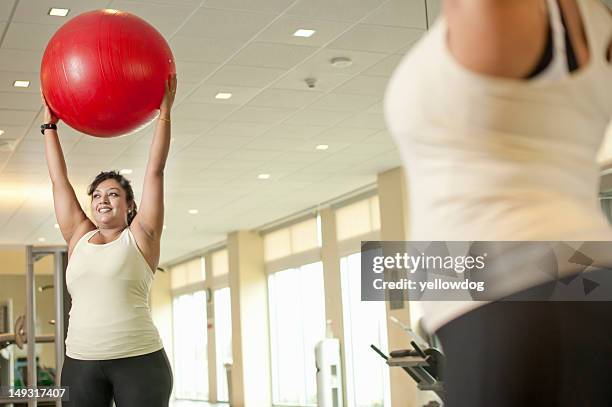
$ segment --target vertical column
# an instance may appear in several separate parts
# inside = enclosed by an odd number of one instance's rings
[[[324,272],[325,304],[326,320],[331,322],[331,326],[334,337],[339,339],[341,350],[344,350],[344,336],[342,298],[339,254],[338,249],[336,227],[335,213],[331,208],[327,207],[320,211],[322,243],[321,258]],[[345,406],[347,401],[346,392],[346,367],[345,352],[341,351],[342,375],[342,394]]]
[[[380,207],[381,229],[381,240],[406,240],[408,236],[408,215],[407,194],[404,174],[402,168],[397,168],[378,174],[378,188]],[[391,402],[393,406],[415,406],[417,392],[416,385],[406,374],[402,369],[392,368],[390,372],[391,388]],[[387,325],[389,350],[410,348],[409,339],[399,326],[389,321]],[[406,323],[410,323],[410,311],[408,301],[387,303],[387,317],[393,316]]]
[[[231,376],[232,382],[230,400],[232,407],[257,406],[266,407],[271,405],[271,373],[270,369],[267,286],[267,278],[264,265],[262,238],[257,233],[248,231],[238,231],[228,234],[229,277],[231,294],[233,367]]]
[[[204,255],[205,269],[205,276],[207,291],[207,329],[208,347],[207,345],[208,363],[209,400],[213,402],[217,402],[217,373],[216,354],[215,350],[216,346],[216,327],[214,323],[214,310],[215,306],[214,299],[213,278],[212,269],[212,262],[211,253],[209,252]]]
[[[26,246],[26,261],[27,266],[26,273],[26,293],[27,303],[26,312],[27,340],[27,367],[28,371],[27,378],[27,387],[37,389],[36,343],[35,339],[36,331],[36,297],[34,269],[34,254],[32,246]],[[28,407],[37,407],[37,400],[33,398],[28,401]]]

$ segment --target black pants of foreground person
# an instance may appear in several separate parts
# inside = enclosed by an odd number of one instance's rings
[[[440,338],[446,357],[445,385],[446,393],[446,407],[608,407],[612,404],[612,302],[499,302],[489,304],[466,314],[445,325],[436,332]]]
[[[62,401],[63,407],[109,407],[114,397],[116,407],[167,407],[172,389],[172,371],[164,349],[145,355],[117,359],[96,361],[80,360],[65,357],[61,378],[62,387],[69,387],[69,401]]]

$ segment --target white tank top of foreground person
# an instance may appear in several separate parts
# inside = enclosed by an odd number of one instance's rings
[[[411,231],[408,239],[415,241],[501,241],[558,240],[569,241],[612,240],[612,232],[598,202],[600,170],[596,162],[596,156],[612,114],[612,66],[605,56],[612,36],[612,17],[604,5],[595,0],[578,0],[590,52],[590,61],[574,73],[555,80],[517,80],[493,77],[476,73],[459,64],[450,53],[446,42],[447,25],[441,16],[432,28],[413,48],[397,68],[387,88],[385,110],[388,126],[398,146],[406,170],[410,204]],[[474,302],[424,302],[426,327],[432,332],[451,320],[482,304]],[[522,287],[528,286],[529,281],[521,281]]]
[[[66,355],[74,359],[87,360],[107,360],[142,355],[158,351],[163,347],[160,337],[152,319],[149,304],[149,296],[154,274],[140,251],[130,230],[126,228],[115,241],[104,244],[93,244],[88,241],[98,230],[87,232],[75,246],[66,270],[66,281],[68,290],[72,298],[66,344]]]

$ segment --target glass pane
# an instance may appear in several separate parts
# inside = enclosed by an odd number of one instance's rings
[[[390,406],[389,384],[388,370],[383,359],[370,348],[371,343],[375,345],[383,351],[387,353],[387,342],[386,309],[384,302],[366,302],[361,300],[360,254],[357,253],[341,259],[342,298],[343,308],[345,348],[346,361],[347,405],[357,407],[373,407]]]
[[[228,251],[226,250],[220,250],[212,253],[212,272],[213,276],[219,276],[227,274],[229,272],[229,268]]]
[[[192,294],[182,295],[175,298],[173,302],[174,334],[174,391],[176,399],[207,400],[209,395],[208,383],[207,350],[207,331],[206,296],[204,291],[199,291]]]
[[[233,362],[232,351],[232,331],[231,306],[230,287],[219,289],[214,291],[214,304],[215,342],[217,382],[217,397],[218,401],[229,401],[226,370],[224,364]]]
[[[322,262],[318,262],[298,268],[281,271],[269,276],[270,329],[273,389],[273,403],[287,405],[316,405],[316,372],[314,356],[314,346],[325,337],[325,318]]]

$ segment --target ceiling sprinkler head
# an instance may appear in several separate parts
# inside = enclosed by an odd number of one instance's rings
[[[315,88],[316,83],[316,79],[314,78],[307,78],[306,77],[305,82],[310,90],[311,89]]]

